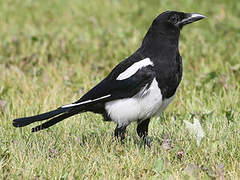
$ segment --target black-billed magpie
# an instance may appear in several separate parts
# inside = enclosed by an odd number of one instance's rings
[[[36,127],[32,128],[32,132],[36,132],[40,130],[45,129],[67,118],[76,114],[88,111],[101,114],[105,121],[112,121],[116,122],[117,126],[114,133],[117,138],[124,139],[126,128],[131,122],[135,121],[138,123],[137,128],[137,133],[141,138],[146,139],[150,118],[157,116],[165,110],[168,105],[173,99],[182,77],[182,59],[179,52],[179,39],[180,31],[184,25],[203,19],[206,16],[196,13],[188,13],[172,11],[166,11],[155,18],[145,36],[139,49],[134,53],[119,64],[112,70],[108,76],[84,95],[76,102],[59,107],[55,110],[38,115],[29,117],[20,118],[13,120],[13,126],[18,127],[22,127],[37,121],[50,120]]]

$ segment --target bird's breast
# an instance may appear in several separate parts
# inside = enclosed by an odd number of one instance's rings
[[[116,122],[117,124],[122,125],[127,125],[132,122],[135,121],[140,121],[154,116],[158,116],[161,112],[163,112],[170,102],[172,101],[173,97],[168,99],[162,99],[162,94],[157,82],[155,78],[154,78],[150,86],[146,86],[139,92],[134,96],[130,98],[128,98],[120,99],[108,102],[105,105],[105,109],[112,120]]]

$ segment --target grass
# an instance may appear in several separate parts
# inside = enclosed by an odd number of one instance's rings
[[[124,1],[111,0],[103,1],[89,1],[77,0],[61,1],[53,0],[31,1],[7,0],[0,4],[0,120],[0,179],[172,179],[190,179],[194,178],[205,179],[221,179],[223,176],[228,179],[240,179],[240,111],[240,51],[239,47],[240,37],[240,5],[237,0],[205,1],[180,0],[158,1],[159,0],[144,1],[140,0]],[[181,34],[180,49],[184,65],[184,75],[175,100],[161,117],[152,119],[150,126],[150,136],[152,143],[151,148],[145,148],[136,134],[136,124],[129,125],[125,144],[118,143],[113,140],[114,123],[103,122],[101,116],[89,113],[81,114],[66,120],[47,130],[36,133],[30,133],[31,127],[17,129],[12,127],[12,119],[47,111],[76,100],[106,76],[116,64],[136,50],[153,19],[161,12],[169,9],[190,12],[198,12],[208,16],[207,19],[184,28]],[[193,114],[199,119],[206,135],[198,147],[194,137],[189,134],[183,120],[192,121]],[[172,146],[167,148],[163,145]]]

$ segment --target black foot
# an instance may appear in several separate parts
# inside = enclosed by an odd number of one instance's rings
[[[119,138],[122,142],[125,138],[126,128],[126,126],[122,126],[122,127],[117,126],[115,129],[114,134],[115,138],[119,140]]]
[[[145,120],[140,122],[137,126],[137,133],[139,137],[143,139],[145,144],[148,146],[150,146],[151,140],[147,137],[148,133],[148,128],[150,120],[151,119],[147,119]]]
[[[152,140],[147,136],[146,135],[143,139],[145,145],[149,147],[151,146],[151,144]]]

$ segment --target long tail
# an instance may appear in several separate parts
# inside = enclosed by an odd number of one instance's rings
[[[92,106],[95,104],[103,102],[105,100],[111,96],[112,95],[105,95],[107,96],[102,96],[102,97],[91,100],[87,100],[82,102],[77,101],[77,102],[60,107],[55,110],[51,111],[41,114],[33,116],[20,118],[16,119],[13,120],[13,126],[16,127],[21,127],[26,126],[30,124],[35,122],[40,121],[46,120],[52,118],[52,119],[34,128],[32,128],[32,132],[36,132],[40,130],[45,129],[67,118],[79,113],[84,112],[88,110],[88,107]]]
[[[51,111],[41,114],[33,116],[20,118],[16,119],[13,120],[13,126],[16,127],[21,127],[26,126],[34,122],[41,121],[48,119],[63,113],[69,110],[66,108],[60,108],[62,107],[59,108],[55,110]]]
[[[78,109],[76,109],[70,112],[67,112],[52,119],[44,123],[33,128],[32,127],[32,132],[36,132],[50,127],[63,120],[74,115],[79,113],[80,112],[82,111]]]

